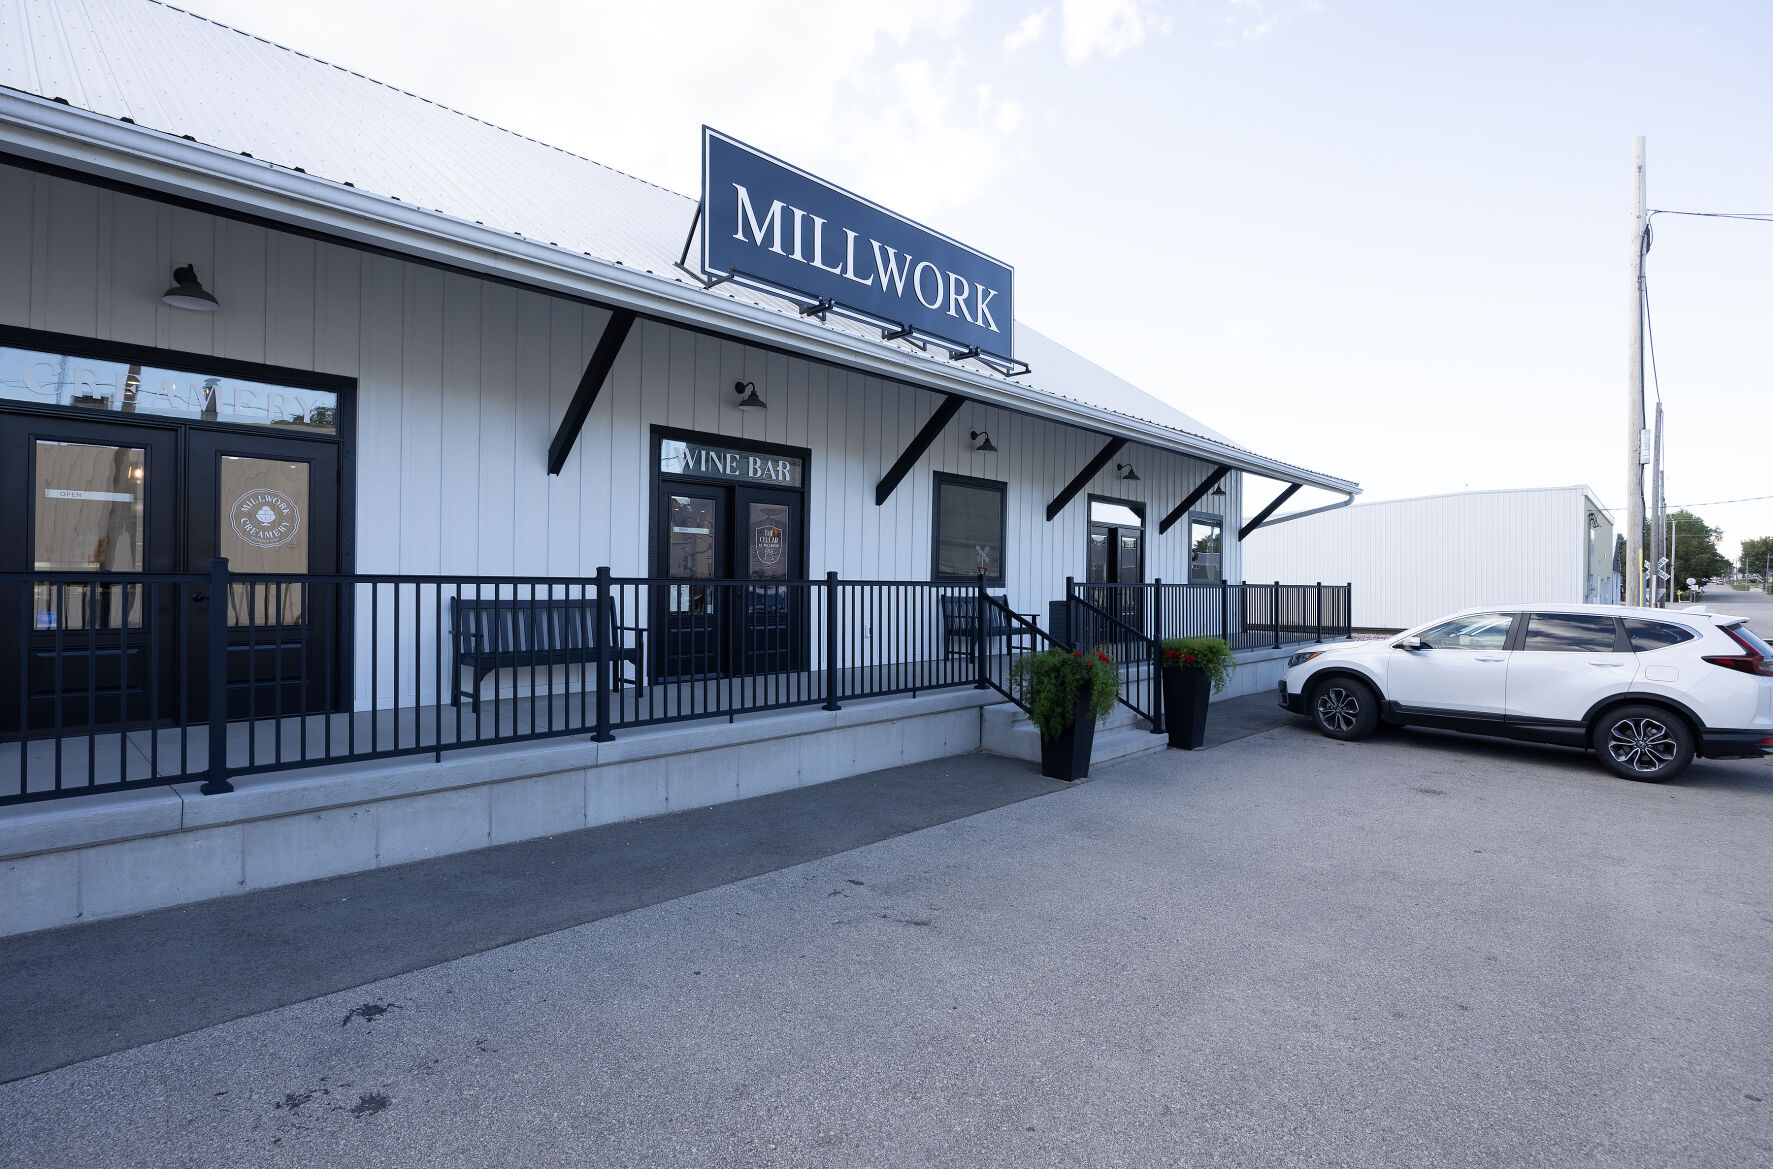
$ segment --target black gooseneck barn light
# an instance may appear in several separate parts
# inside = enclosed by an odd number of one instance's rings
[[[174,284],[162,296],[163,303],[175,308],[206,312],[216,311],[220,307],[217,298],[202,286],[193,265],[187,264],[173,269]]]
[[[974,444],[973,449],[980,453],[997,453],[998,448],[990,441],[988,431],[973,430],[969,433]]]
[[[1120,479],[1127,481],[1138,481],[1140,478],[1130,463],[1116,463],[1116,468],[1120,473]]]
[[[1212,498],[1221,500],[1225,498],[1226,493],[1221,483],[1215,486],[1210,494]]]
[[[761,411],[767,409],[767,405],[758,394],[753,382],[745,381],[737,381],[734,387],[735,394],[739,397],[738,408],[742,411]]]

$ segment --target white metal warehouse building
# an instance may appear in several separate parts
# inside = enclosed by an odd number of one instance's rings
[[[1466,492],[1362,503],[1288,521],[1253,532],[1244,549],[1247,581],[1317,578],[1352,582],[1353,625],[1367,629],[1405,629],[1462,608],[1493,604],[1537,602],[1619,603],[1619,581],[1613,567],[1614,531],[1612,518],[1589,486]]]

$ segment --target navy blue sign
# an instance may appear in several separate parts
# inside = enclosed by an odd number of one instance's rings
[[[703,272],[768,285],[848,308],[870,318],[999,357],[1013,358],[1013,269],[990,257],[704,126],[703,211]]]

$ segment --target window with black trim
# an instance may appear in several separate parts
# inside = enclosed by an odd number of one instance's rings
[[[1633,650],[1640,653],[1651,652],[1679,644],[1697,637],[1695,632],[1684,627],[1662,622],[1630,618],[1624,618],[1624,624]]]
[[[1205,515],[1191,515],[1189,519],[1189,579],[1191,583],[1223,581],[1223,519],[1217,516]]]
[[[1004,582],[1006,486],[1003,482],[937,472],[934,481],[932,580],[977,581],[981,565],[985,568],[986,584],[1001,586]]]
[[[1617,647],[1617,626],[1613,616],[1594,614],[1555,614],[1535,613],[1530,616],[1522,649],[1526,651],[1608,653],[1615,652]]]

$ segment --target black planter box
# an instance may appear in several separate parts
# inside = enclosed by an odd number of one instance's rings
[[[1192,750],[1201,748],[1204,744],[1207,713],[1212,689],[1211,682],[1206,672],[1198,668],[1166,667],[1161,670],[1161,683],[1163,688],[1165,721],[1171,747]]]
[[[1095,727],[1095,721],[1088,711],[1088,694],[1080,694],[1072,723],[1053,739],[1041,738],[1041,774],[1046,777],[1069,782],[1088,777]]]

